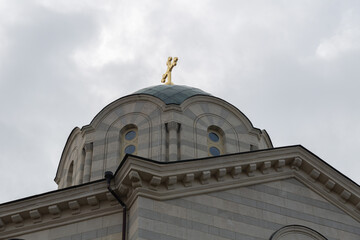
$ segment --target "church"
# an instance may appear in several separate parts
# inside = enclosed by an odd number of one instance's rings
[[[253,126],[250,120],[235,106],[222,99],[194,87],[171,84],[171,71],[178,59],[168,58],[168,69],[162,80],[165,84],[145,88],[118,99],[105,107],[85,126],[73,129],[68,138],[61,156],[55,179],[58,186],[57,190],[9,202],[0,205],[0,239],[50,240],[193,240],[360,240],[360,186],[348,178],[301,145],[274,147],[267,132]]]

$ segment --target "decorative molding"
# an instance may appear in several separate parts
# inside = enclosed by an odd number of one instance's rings
[[[72,214],[74,215],[75,214],[79,214],[80,212],[80,206],[78,202],[78,201],[75,200],[73,201],[68,202],[68,205],[71,210],[72,210]]]
[[[326,189],[325,187],[325,189],[329,192],[333,189],[336,183],[332,180],[330,179],[328,179],[325,184]]]
[[[161,177],[156,176],[152,176],[150,183],[150,187],[151,189],[156,191],[157,190],[157,186],[159,186],[161,182]]]
[[[169,163],[165,164],[147,160],[139,157],[129,156],[116,173],[114,179],[115,184],[113,187],[128,207],[132,206],[138,196],[142,196],[158,200],[164,200],[193,195],[264,183],[289,178],[295,178],[358,221],[360,221],[360,187],[305,149],[299,146],[291,147],[235,154],[209,158]],[[108,192],[105,180],[72,187],[0,205],[0,234],[6,238],[10,238],[20,233],[25,234],[29,232],[78,221],[85,218],[100,216],[121,212],[121,207],[112,194]],[[33,207],[36,201],[36,208]]]
[[[126,185],[122,184],[120,184],[120,186],[118,188],[119,193],[121,196],[125,196],[129,193],[129,189]]]
[[[296,238],[297,240],[300,234],[301,237],[299,238],[304,239],[310,239],[310,238],[314,240],[328,240],[325,237],[316,231],[308,227],[299,225],[290,225],[283,227],[278,230],[274,233],[272,235],[269,240],[282,240],[291,239]]]
[[[166,186],[168,190],[173,190],[175,189],[175,185],[177,182],[177,176],[169,176],[166,182]]]
[[[216,173],[216,177],[217,181],[224,181],[225,176],[227,172],[226,168],[221,168],[219,169],[218,169]]]
[[[208,184],[209,182],[209,180],[211,176],[211,172],[207,170],[208,171],[202,171],[201,174],[200,180],[201,184]]]
[[[185,187],[191,187],[194,180],[195,176],[193,173],[190,173],[186,174],[182,181]]]
[[[265,161],[267,162],[263,162],[260,169],[263,174],[268,174],[269,172],[270,166],[271,168],[271,162],[269,161]]]
[[[100,207],[98,198],[95,196],[91,196],[86,198],[88,205],[90,205],[92,210],[98,209]]]
[[[298,157],[295,157],[291,165],[291,168],[296,170],[300,170],[299,169],[302,164],[302,159]]]
[[[59,226],[68,224],[85,219],[121,212],[121,208],[118,203],[107,190],[105,180],[101,182],[95,182],[91,184],[86,184],[86,186],[73,187],[68,189],[63,189],[59,191],[51,192],[42,196],[36,196],[31,199],[25,199],[20,201],[12,202],[0,206],[1,213],[0,218],[0,232],[1,238],[8,239],[20,235],[49,228],[52,226]],[[34,202],[37,202],[37,209],[33,208]]]
[[[137,171],[130,171],[129,176],[129,178],[132,184],[132,187],[135,188],[141,187],[142,185],[141,177],[139,175]]]
[[[315,181],[319,178],[320,174],[320,172],[318,170],[314,169],[310,172],[310,176],[313,180],[314,181]]]
[[[250,178],[251,177],[255,176],[254,171],[255,171],[257,167],[255,163],[251,163],[251,165],[250,163],[246,169],[247,174]]]
[[[121,183],[129,188],[129,193],[126,197],[126,203],[130,207],[138,195],[159,200],[166,200],[174,198],[205,193],[215,191],[219,191],[237,187],[263,183],[271,181],[294,177],[332,203],[343,210],[360,222],[360,216],[359,211],[353,211],[360,206],[360,192],[359,187],[305,149],[299,146],[285,148],[221,156],[216,158],[210,158],[187,161],[176,162],[169,164],[158,163],[134,156],[130,156],[118,171],[115,177],[118,187]],[[141,187],[134,187],[134,172],[136,172],[136,181],[141,181]],[[159,181],[159,179],[166,179],[166,181]]]
[[[23,226],[23,222],[24,220],[20,214],[14,214],[16,215],[11,215],[11,219],[14,224],[15,222],[15,226],[17,227],[19,227]]]
[[[48,210],[50,214],[51,214],[53,219],[60,218],[61,214],[61,212],[60,208],[56,205],[52,205],[48,207]]]
[[[242,166],[236,166],[232,168],[231,173],[232,177],[235,179],[239,178],[242,171]]]
[[[350,199],[351,195],[352,194],[348,191],[344,189],[340,195],[344,202],[348,201]]]
[[[33,223],[38,223],[42,221],[41,215],[38,209],[34,209],[34,210],[29,211],[29,214],[30,216],[33,221]]]
[[[283,171],[285,164],[285,159],[281,159],[277,161],[274,167],[276,171],[281,172]]]

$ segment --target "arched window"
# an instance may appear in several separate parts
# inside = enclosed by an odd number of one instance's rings
[[[326,238],[318,232],[312,229],[305,226],[297,225],[290,225],[283,227],[278,230],[274,233],[272,235],[269,240],[291,240],[295,239],[308,240],[327,240],[327,238]]]
[[[74,162],[72,161],[69,167],[67,175],[66,187],[68,187],[72,185],[73,177],[73,172],[74,172],[73,170]]]
[[[134,125],[128,125],[121,130],[121,147],[121,157],[125,156],[125,154],[130,154],[135,155],[137,154],[138,142],[138,130],[136,126]]]
[[[221,155],[225,153],[224,144],[224,133],[219,127],[215,126],[210,126],[208,129],[207,133],[208,155],[211,156],[217,156]]]

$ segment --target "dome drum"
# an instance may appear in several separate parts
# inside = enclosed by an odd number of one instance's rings
[[[105,107],[94,119],[89,125],[72,132],[64,149],[55,180],[60,188],[96,180],[102,178],[105,171],[114,171],[119,165],[125,154],[131,154],[161,162],[193,159],[261,149],[272,148],[272,144],[266,132],[253,127],[245,115],[232,105],[201,90],[185,86],[171,85],[161,85],[140,90],[128,96],[119,99]],[[219,137],[219,142],[214,143],[209,136],[210,132]],[[70,163],[76,169],[77,175],[70,177],[74,170],[70,171]],[[75,148],[78,154],[72,154]],[[129,138],[129,132],[134,138]]]

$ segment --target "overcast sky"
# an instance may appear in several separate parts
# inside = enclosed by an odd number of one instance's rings
[[[357,183],[360,183],[360,159],[357,151],[360,146],[360,1],[330,1],[238,1],[170,1],[96,1],[0,0],[0,203],[57,189],[57,185],[53,181],[61,154],[67,138],[74,127],[88,124],[103,107],[116,99],[146,87],[159,84],[166,67],[167,56],[179,56],[178,65],[173,69],[172,80],[177,84],[198,87],[235,105],[251,120],[254,126],[268,131],[275,147],[297,144],[301,144]]]

